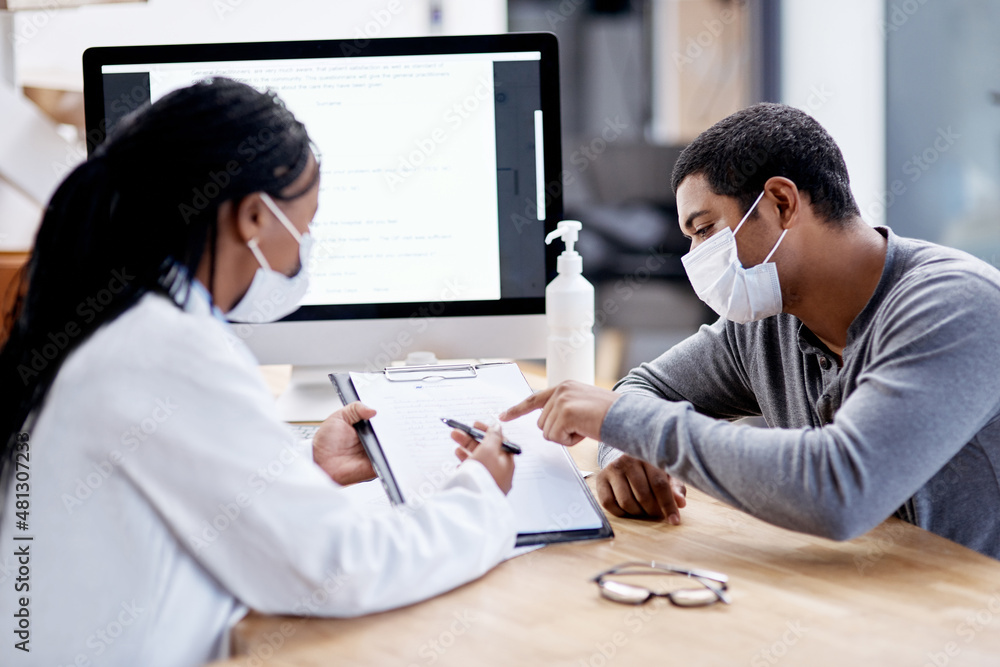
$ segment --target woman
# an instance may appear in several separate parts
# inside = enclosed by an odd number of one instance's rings
[[[230,331],[222,313],[257,320],[293,309],[304,288],[309,224],[317,208],[320,169],[304,128],[274,96],[230,80],[214,78],[174,92],[121,123],[112,136],[58,188],[45,214],[27,270],[27,285],[0,355],[0,378],[4,391],[0,422],[6,468],[0,554],[26,547],[31,579],[15,594],[9,575],[0,598],[0,615],[25,633],[3,642],[3,664],[195,665],[226,654],[229,628],[250,607],[268,613],[348,616],[388,609],[430,597],[484,574],[513,547],[515,533],[506,495],[514,469],[495,432],[478,447],[459,436],[461,467],[436,495],[411,510],[364,518],[355,515],[339,485],[371,478],[374,474],[351,425],[375,412],[355,403],[324,421],[310,451],[301,451],[283,422],[249,352]],[[17,571],[17,558],[4,562],[4,571]]]

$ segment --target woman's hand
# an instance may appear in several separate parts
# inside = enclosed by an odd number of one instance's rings
[[[486,436],[481,443],[477,443],[472,437],[461,431],[453,430],[451,436],[460,446],[454,451],[461,461],[471,458],[480,462],[487,469],[502,492],[506,494],[510,491],[515,467],[514,457],[501,447],[502,435],[499,425],[487,427],[483,422],[476,422],[474,426],[486,432]]]
[[[313,459],[336,483],[346,485],[369,480],[375,477],[375,472],[353,425],[360,421],[370,419],[377,412],[359,402],[354,402],[331,414],[320,426],[313,439]]]

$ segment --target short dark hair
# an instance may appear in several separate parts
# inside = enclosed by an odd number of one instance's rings
[[[675,194],[680,183],[691,174],[704,174],[713,193],[736,198],[746,210],[763,190],[765,181],[774,176],[788,177],[800,190],[809,193],[813,210],[821,217],[832,222],[842,222],[861,214],[850,188],[849,176],[841,151],[832,138],[816,120],[804,112],[786,105],[771,103],[761,103],[741,110],[723,119],[701,134],[680,154],[672,173],[672,188]]]

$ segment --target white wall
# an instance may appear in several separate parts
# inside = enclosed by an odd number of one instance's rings
[[[808,112],[824,126],[841,148],[847,164],[855,197],[866,221],[874,225],[884,224],[884,207],[879,204],[885,197],[886,149],[885,114],[885,56],[884,3],[874,0],[789,0],[782,3],[781,81],[783,102]]]
[[[82,92],[82,51],[91,46],[298,39],[371,38],[446,34],[505,33],[507,26],[507,0],[150,0],[144,3],[18,12],[11,24],[10,15],[0,12],[0,112],[5,122],[0,129],[0,250],[24,250],[30,247],[40,220],[41,208],[68,168],[84,158],[84,150],[61,139],[50,122],[11,88],[9,47],[14,44],[13,84]]]
[[[96,46],[272,40],[394,37],[439,34],[497,33],[506,31],[506,0],[150,0],[146,3],[83,7],[78,9],[25,12],[18,15],[14,35],[17,52],[19,84],[82,91],[81,56],[86,47]],[[433,6],[441,9],[441,23],[435,26],[431,20]]]

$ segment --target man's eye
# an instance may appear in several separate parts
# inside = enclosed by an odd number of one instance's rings
[[[714,227],[714,225],[707,225],[695,231],[695,235],[701,238],[706,238]]]

